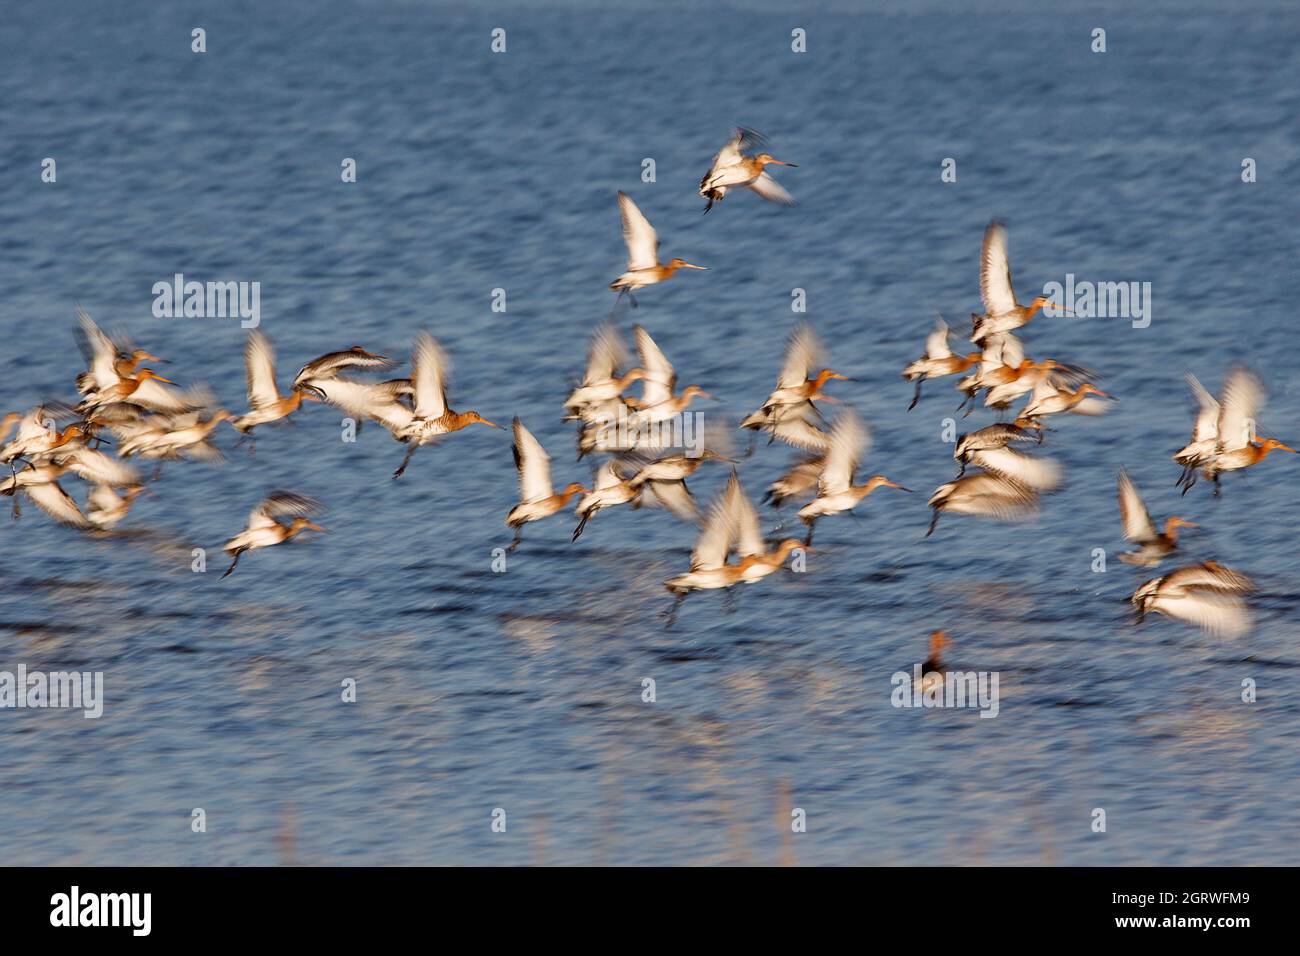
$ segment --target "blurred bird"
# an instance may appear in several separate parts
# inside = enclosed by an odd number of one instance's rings
[[[908,407],[909,412],[919,401],[925,380],[964,372],[981,359],[983,355],[982,351],[971,352],[965,356],[954,355],[949,346],[950,328],[939,314],[935,328],[927,338],[925,353],[921,358],[909,364],[902,373],[906,381],[916,381],[916,389],[912,400]]]
[[[831,431],[829,448],[818,481],[818,497],[798,511],[798,516],[808,528],[805,546],[811,545],[816,520],[821,516],[848,511],[879,487],[888,487],[910,492],[908,488],[891,481],[882,475],[874,475],[861,485],[853,485],[853,477],[860,461],[865,456],[869,443],[867,433],[856,413],[846,409],[838,417]]]
[[[1254,589],[1251,581],[1245,576],[1211,560],[1201,564],[1186,566],[1145,582],[1130,597],[1137,610],[1137,622],[1141,623],[1147,614],[1153,612],[1196,625],[1206,632],[1231,637],[1240,636],[1249,630],[1251,622],[1247,606],[1242,596]]]
[[[977,472],[939,486],[929,500],[929,504],[935,511],[925,536],[929,537],[934,531],[943,512],[989,516],[1005,520],[1015,520],[1032,514],[1037,510],[1039,497],[1032,488],[1016,480],[988,472]]]
[[[320,401],[319,397],[305,389],[294,388],[288,396],[281,397],[276,386],[274,368],[274,351],[268,339],[259,331],[252,331],[246,343],[245,352],[246,386],[249,408],[247,413],[232,420],[233,427],[242,435],[251,439],[253,429],[259,425],[285,419],[299,407],[304,398]]]
[[[753,157],[746,155],[741,151],[767,145],[765,138],[755,131],[737,127],[728,143],[715,156],[710,169],[701,180],[699,194],[708,201],[704,211],[706,215],[715,202],[720,202],[730,188],[748,188],[767,201],[794,206],[794,201],[788,192],[765,171],[767,165],[784,165],[792,167],[797,165],[776,159],[764,151]]]
[[[972,340],[978,345],[992,333],[1014,330],[1026,324],[1042,306],[1057,307],[1048,297],[1038,296],[1027,306],[1019,306],[1013,289],[1007,251],[1005,225],[994,219],[986,229],[981,250],[980,291],[985,313],[975,320]]]
[[[278,491],[272,493],[251,512],[247,528],[227,542],[222,549],[233,556],[232,562],[221,578],[231,575],[245,551],[273,546],[289,540],[304,530],[323,532],[327,530],[305,517],[322,510],[323,506],[316,499],[290,492]],[[290,515],[296,516],[288,523],[280,521],[280,517]]]
[[[508,513],[506,524],[515,530],[515,537],[507,551],[513,551],[521,543],[523,526],[530,522],[540,520],[563,510],[574,495],[587,493],[588,489],[579,483],[569,483],[561,493],[555,493],[552,486],[550,458],[538,440],[523,425],[519,418],[515,417],[512,422],[514,442],[512,448],[516,468],[518,472],[520,491],[520,502]]]
[[[638,289],[667,280],[680,268],[706,270],[703,266],[696,265],[679,258],[673,258],[665,265],[660,264],[658,258],[659,241],[655,230],[630,197],[620,191],[618,195],[625,242],[628,250],[628,261],[627,270],[610,284],[610,288],[622,295],[628,293],[634,307],[637,301],[630,295]]]
[[[1177,549],[1178,527],[1197,527],[1196,523],[1172,515],[1166,520],[1164,532],[1157,532],[1149,512],[1126,471],[1121,469],[1118,476],[1117,491],[1124,537],[1140,546],[1137,550],[1119,554],[1119,558],[1127,563],[1149,567],[1157,565]]]
[[[391,367],[396,363],[384,356],[368,352],[362,346],[354,345],[350,349],[326,354],[304,365],[297,373],[292,384],[293,389],[307,388],[308,390],[319,391],[315,386],[320,381],[335,379],[343,370],[371,370]]]
[[[672,607],[664,613],[670,628],[681,603],[692,590],[727,588],[741,582],[752,583],[774,572],[783,564],[790,552],[802,545],[797,539],[784,539],[769,553],[761,535],[756,512],[741,488],[737,474],[733,471],[726,488],[712,504],[692,554],[689,572],[667,580],[666,587],[675,597]],[[734,564],[728,562],[728,556],[734,550],[739,560]]]

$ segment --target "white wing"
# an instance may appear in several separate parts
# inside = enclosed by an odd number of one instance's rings
[[[77,527],[87,527],[91,524],[84,516],[73,499],[67,494],[57,482],[50,482],[41,484],[24,486],[23,490],[40,509],[57,521]]]
[[[987,315],[999,315],[1015,309],[1017,305],[1012,285],[1006,246],[1006,230],[1002,223],[994,219],[986,229],[982,247],[980,278],[981,298]]]
[[[734,472],[727,487],[713,502],[692,554],[691,563],[691,570],[712,569],[722,567],[725,562],[732,535],[733,521],[730,515],[730,502],[733,484],[738,487],[738,478]]]
[[[623,340],[614,326],[608,323],[600,326],[594,334],[588,352],[588,358],[583,386],[604,382],[614,377],[616,371],[627,363],[627,353]]]
[[[254,409],[276,402],[279,398],[274,377],[274,352],[268,338],[258,330],[249,335],[245,350],[246,380],[249,405]]]
[[[100,451],[86,447],[79,447],[67,456],[56,455],[55,460],[83,479],[102,485],[119,486],[133,485],[139,483],[139,475],[133,467]]]
[[[117,352],[116,346],[99,328],[84,309],[78,308],[76,312],[90,363],[90,372],[96,389],[101,390],[115,385],[120,379],[115,367]]]
[[[795,205],[793,198],[774,178],[764,170],[749,186],[752,190],[765,200],[786,205]]]
[[[532,502],[551,497],[553,493],[550,472],[550,458],[540,443],[522,424],[521,420],[517,417],[513,421],[514,444],[513,448],[515,464],[518,471],[521,494],[521,502]]]
[[[1192,443],[1214,439],[1217,433],[1220,408],[1218,400],[1189,372],[1185,377],[1198,403],[1198,410],[1192,437]]]
[[[449,358],[433,337],[426,332],[421,332],[417,336],[412,358],[412,381],[414,388],[414,416],[423,419],[435,419],[441,417],[447,410],[445,394],[447,376],[450,370]]]
[[[810,375],[813,368],[819,361],[822,350],[821,344],[811,326],[805,322],[797,327],[788,340],[784,362],[777,383],[777,389],[794,387],[804,384]]]
[[[1148,510],[1139,495],[1134,484],[1125,470],[1121,469],[1118,479],[1118,497],[1124,536],[1128,540],[1139,543],[1152,541],[1158,536]]]
[[[628,270],[632,271],[654,267],[659,264],[657,254],[659,242],[655,230],[630,197],[620,191],[618,197],[622,221],[624,238],[628,251]]]
[[[765,548],[756,511],[741,487],[738,477],[734,471],[725,491],[726,497],[725,501],[731,538],[735,543],[737,553],[742,557],[765,554]]]
[[[313,385],[320,390],[327,402],[336,406],[353,416],[373,419],[391,430],[401,429],[411,424],[415,414],[408,407],[394,399],[389,393],[379,386],[343,378],[332,378],[325,380],[313,380]]]
[[[1254,426],[1255,418],[1264,400],[1264,390],[1258,378],[1245,367],[1236,367],[1230,371],[1223,387],[1218,426],[1218,451],[1228,451],[1244,447],[1254,436]]]
[[[977,451],[972,456],[972,461],[992,472],[1039,491],[1052,491],[1061,484],[1061,466],[1055,460],[1038,458],[1005,447]]]
[[[939,359],[951,357],[952,353],[949,344],[949,327],[942,317],[938,316],[935,329],[927,336],[925,354],[927,359]]]
[[[675,370],[646,330],[638,324],[634,329],[635,341],[641,367],[646,374],[643,380],[642,403],[647,407],[652,406],[671,398],[676,382]]]
[[[846,492],[851,485],[854,473],[866,449],[867,435],[860,419],[853,411],[846,409],[837,417],[830,434],[829,447],[819,481],[819,495],[827,497]]]

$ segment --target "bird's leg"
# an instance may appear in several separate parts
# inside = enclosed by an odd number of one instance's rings
[[[671,629],[676,620],[678,610],[680,606],[686,598],[688,592],[678,592],[675,595],[673,604],[665,611],[660,613],[660,617],[665,620],[665,630]]]
[[[1219,498],[1221,495],[1220,476],[1218,472],[1216,472],[1213,477],[1214,485],[1214,497]]]
[[[963,459],[959,459],[959,470],[958,474],[955,478],[959,479],[964,476],[967,466],[967,462],[965,458],[961,458]]]
[[[242,554],[244,549],[235,550],[233,561],[226,571],[222,574],[222,579],[230,575],[234,570]]]
[[[12,510],[12,519],[16,521],[20,518],[21,513],[19,501],[19,496],[16,487],[12,495],[13,499]]]
[[[910,411],[918,403],[922,393],[923,378],[918,378],[913,399],[909,405],[907,410]]]
[[[155,465],[152,475],[152,480],[156,481],[160,480],[162,473],[162,463],[158,461]]]
[[[928,529],[925,535],[925,538],[931,536],[937,525],[941,513],[940,509],[936,508]]]
[[[572,536],[571,541],[576,541],[581,535],[592,513],[593,512],[589,511],[583,515]]]
[[[507,552],[513,552],[521,542],[522,538],[522,523],[516,527],[514,539],[507,549]]]
[[[811,546],[815,527],[815,519],[807,520],[808,530],[804,543],[804,547],[807,548]]]
[[[726,588],[723,595],[724,601],[724,608],[727,614],[731,614],[735,613],[737,609],[735,596],[731,588]]]
[[[399,467],[392,476],[394,480],[400,477],[406,469],[414,452],[418,446],[414,444],[411,444]]]

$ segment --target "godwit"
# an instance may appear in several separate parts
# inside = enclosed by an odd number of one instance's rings
[[[665,265],[661,265],[658,260],[659,241],[655,230],[630,197],[620,191],[618,195],[625,242],[628,250],[628,269],[611,284],[610,288],[622,295],[628,293],[634,307],[637,301],[630,294],[638,289],[667,280],[680,268],[703,270],[707,268],[674,257]]]
[[[1109,404],[1088,399],[1089,394],[1111,399],[1109,394],[1086,382],[1073,390],[1058,387],[1052,384],[1050,378],[1040,383],[1036,388],[1030,400],[1020,414],[1020,418],[1032,420],[1054,414],[1067,413],[1094,415],[1102,414],[1109,410]]]
[[[13,517],[17,519],[20,513],[17,496],[18,492],[25,494],[44,512],[61,523],[84,529],[91,526],[75,502],[58,483],[58,479],[68,470],[64,466],[55,464],[30,465],[0,483],[0,495],[14,496]]]
[[[634,488],[619,472],[617,463],[613,458],[603,463],[599,468],[591,491],[584,494],[575,508],[580,520],[573,533],[571,541],[576,541],[581,535],[589,519],[602,509],[630,502],[640,495],[640,488]]]
[[[137,485],[126,488],[120,495],[109,485],[97,484],[88,496],[85,516],[90,523],[101,530],[111,529],[125,518],[136,497],[145,490],[144,485]]]
[[[715,155],[711,168],[701,180],[699,194],[708,200],[705,210],[706,215],[715,202],[721,202],[729,188],[748,188],[766,200],[787,205],[794,205],[794,199],[764,170],[767,165],[784,165],[797,168],[797,164],[777,160],[765,151],[753,156],[744,155],[743,150],[766,145],[765,137],[752,130],[737,127],[728,143]]]
[[[644,327],[637,325],[633,329],[642,372],[642,393],[638,402],[638,409],[627,418],[627,427],[633,429],[667,420],[687,409],[693,397],[699,396],[714,399],[712,395],[697,385],[689,385],[678,394],[674,395],[677,379],[677,375],[673,366]]]
[[[761,410],[750,415],[739,424],[741,428],[768,432],[771,436],[769,442],[777,439],[796,447],[823,455],[829,446],[829,435],[812,419],[817,415],[811,405],[800,406],[775,406],[771,411]]]
[[[914,396],[908,407],[909,412],[919,401],[925,380],[964,372],[981,359],[983,355],[982,351],[972,352],[964,356],[954,355],[949,346],[950,328],[939,314],[936,326],[927,338],[924,356],[909,364],[902,373],[905,380],[917,382]]]
[[[829,448],[819,477],[818,496],[797,513],[808,529],[805,546],[811,545],[816,520],[821,516],[849,511],[878,487],[888,487],[911,492],[908,488],[891,481],[882,475],[874,475],[861,485],[853,484],[854,473],[868,446],[868,435],[856,413],[846,409],[838,417],[831,431]]]
[[[954,449],[953,457],[960,463],[959,478],[963,475],[968,465],[972,464],[971,458],[973,454],[981,451],[1006,448],[1011,442],[1042,441],[1042,427],[1039,423],[1021,420],[1011,423],[999,423],[959,436]]]
[[[162,376],[147,368],[143,368],[130,376],[121,379],[112,386],[89,393],[77,407],[77,412],[88,412],[102,406],[120,402],[128,402],[142,407],[168,411],[180,411],[187,407],[179,397],[150,383],[157,382],[175,385],[173,381]]]
[[[983,344],[979,362],[973,373],[960,379],[956,387],[966,395],[958,410],[968,405],[973,405],[966,414],[970,414],[979,391],[1012,380],[1026,367],[1023,343],[1011,332],[993,333],[986,337]]]
[[[661,456],[649,461],[641,457],[639,467],[627,480],[630,487],[641,490],[641,495],[633,504],[634,509],[646,504],[658,504],[683,520],[698,520],[699,512],[693,496],[685,482],[705,461],[714,460],[731,462],[732,460],[717,452],[706,448],[698,455],[679,453]],[[631,464],[638,463],[638,458],[634,456],[624,460]]]
[[[82,439],[74,439],[52,451],[49,456],[51,460],[89,482],[117,487],[136,485],[141,480],[135,468],[98,450],[88,447]]]
[[[598,328],[589,346],[586,370],[582,382],[570,395],[565,404],[566,411],[574,412],[582,409],[586,406],[604,403],[620,397],[625,389],[645,375],[641,368],[632,368],[620,376],[617,370],[626,364],[627,354],[622,340],[614,326],[606,324]]]
[[[1186,566],[1143,583],[1130,597],[1137,610],[1137,620],[1140,624],[1147,614],[1155,612],[1196,625],[1208,632],[1233,637],[1243,635],[1250,627],[1250,615],[1242,595],[1254,589],[1251,581],[1245,576],[1212,560],[1201,564]]]
[[[1006,245],[1006,229],[1000,221],[992,220],[986,229],[982,245],[980,277],[980,290],[985,312],[974,324],[972,339],[977,345],[991,333],[1013,330],[1022,326],[1044,305],[1056,307],[1047,296],[1038,296],[1027,306],[1019,306],[1013,289]]]
[[[575,494],[584,494],[588,491],[579,483],[571,483],[557,495],[552,488],[550,458],[540,443],[523,425],[519,418],[515,417],[512,422],[514,443],[512,448],[520,486],[520,502],[508,513],[506,524],[515,530],[515,537],[507,551],[513,551],[521,541],[523,525],[547,517],[564,509]]]
[[[942,512],[990,516],[1004,520],[1012,520],[1028,516],[1038,509],[1039,494],[1023,483],[990,472],[977,472],[938,487],[927,503],[935,510],[925,537],[929,537],[934,531]]]
[[[830,368],[823,368],[814,373],[823,349],[811,326],[805,323],[797,327],[788,340],[784,362],[775,388],[761,406],[759,413],[770,417],[778,407],[786,411],[799,409],[818,400],[837,401],[820,390],[831,379],[851,381],[852,379]]]
[[[928,641],[928,655],[921,667],[921,679],[919,689],[923,694],[943,685],[945,669],[941,660],[941,652],[951,643],[944,630],[935,630],[930,635]]]
[[[733,471],[727,486],[711,507],[691,557],[690,572],[665,581],[667,589],[676,596],[673,605],[665,614],[670,627],[682,602],[692,590],[728,588],[738,583],[753,583],[777,570],[792,550],[802,546],[797,539],[785,539],[771,552],[767,551],[760,531],[757,514],[742,489],[737,474]],[[728,556],[734,549],[739,561],[734,564],[728,563]]]
[[[481,417],[476,411],[456,412],[447,407],[446,387],[450,364],[449,357],[430,334],[422,331],[416,337],[411,360],[411,407],[400,400],[403,389],[384,384],[365,383],[337,377],[311,379],[311,386],[324,400],[358,416],[371,418],[387,429],[397,441],[408,444],[408,451],[392,477],[396,479],[402,475],[417,448],[434,442],[442,436],[476,423],[496,428],[503,427]]]
[[[1224,472],[1245,469],[1263,461],[1271,451],[1277,449],[1300,454],[1297,450],[1274,438],[1256,440],[1254,425],[1258,412],[1264,403],[1265,392],[1258,378],[1246,368],[1238,366],[1230,371],[1222,390],[1214,451],[1211,457],[1200,462],[1202,476],[1214,482],[1216,496],[1220,494],[1219,476]],[[1184,492],[1194,483],[1194,478],[1186,484]]]
[[[1185,492],[1195,481],[1198,469],[1213,458],[1217,439],[1220,404],[1190,371],[1185,378],[1198,404],[1198,409],[1190,442],[1173,455],[1173,460],[1182,465],[1183,471],[1177,483]]]
[[[451,362],[436,340],[427,332],[421,332],[417,336],[411,361],[413,393],[411,419],[403,428],[393,434],[396,438],[409,444],[408,450],[400,466],[393,475],[394,480],[403,474],[415,450],[422,445],[431,443],[441,436],[460,430],[472,424],[479,423],[495,428],[503,427],[481,417],[477,411],[455,412],[449,408],[446,398],[446,384]]]
[[[232,563],[222,576],[224,578],[233,572],[240,558],[244,552],[279,544],[308,529],[319,532],[327,530],[304,517],[322,510],[322,505],[312,498],[284,491],[278,491],[271,494],[250,513],[248,528],[231,539],[222,547],[225,552],[233,555]],[[277,518],[289,515],[296,516],[287,524]]]
[[[235,416],[223,409],[218,409],[206,420],[197,411],[177,416],[155,415],[145,421],[147,427],[121,443],[118,450],[123,457],[138,456],[152,461],[175,460],[185,457],[197,460],[220,461],[223,457],[220,452],[210,441],[210,436],[221,422],[232,420]]]
[[[809,499],[816,497],[821,472],[824,466],[825,456],[807,455],[801,457],[792,468],[769,487],[763,500],[777,509],[782,508],[787,501]]]
[[[314,382],[336,378],[344,369],[356,369],[369,370],[392,367],[395,363],[387,357],[368,352],[363,347],[354,345],[350,349],[326,354],[304,365],[297,373],[292,384],[292,389],[307,388],[314,391]]]
[[[1178,527],[1196,527],[1197,523],[1184,520],[1177,516],[1170,516],[1166,521],[1163,533],[1157,532],[1149,512],[1126,471],[1121,468],[1118,478],[1117,490],[1124,537],[1138,545],[1138,550],[1119,554],[1119,558],[1127,563],[1149,567],[1155,566],[1176,550]]]
[[[41,405],[31,410],[18,421],[15,438],[0,448],[0,463],[11,464],[18,460],[37,461],[86,434],[86,428],[80,423],[72,424],[60,431],[54,427],[54,416],[57,412],[50,405]]]
[[[255,330],[250,334],[245,347],[246,384],[249,407],[248,413],[232,420],[232,426],[244,436],[250,437],[254,428],[260,425],[287,418],[290,414],[298,409],[304,398],[319,399],[315,394],[311,394],[305,389],[295,389],[286,397],[279,396],[275,380],[273,348],[264,334]]]

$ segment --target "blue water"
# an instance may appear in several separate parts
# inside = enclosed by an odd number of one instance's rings
[[[589,478],[559,409],[623,264],[614,191],[629,190],[659,229],[666,251],[710,266],[641,293],[637,312],[681,373],[726,401],[700,410],[728,423],[753,410],[773,384],[798,287],[837,367],[860,379],[832,389],[857,407],[875,434],[866,466],[917,490],[877,493],[849,517],[823,520],[806,574],[781,573],[735,596],[693,596],[666,632],[664,579],[686,569],[693,532],[659,512],[603,512],[572,545],[570,516],[531,526],[503,575],[490,570],[517,492],[507,433],[474,427],[418,454],[401,482],[388,480],[404,450],[375,426],[345,445],[337,411],[311,404],[291,427],[263,429],[253,458],[221,429],[227,463],[169,465],[123,526],[155,537],[91,540],[27,510],[0,530],[0,668],[103,670],[107,709],[97,722],[70,711],[0,711],[0,860],[24,864],[480,863],[1295,864],[1300,677],[1294,457],[1280,451],[1214,500],[1203,484],[1179,501],[1172,455],[1192,424],[1184,368],[1216,390],[1232,360],[1249,360],[1271,387],[1259,431],[1300,442],[1295,196],[1300,150],[1300,24],[1286,4],[1089,6],[891,4],[871,12],[795,12],[776,6],[443,5],[382,1],[224,5],[52,3],[15,5],[0,41],[0,411],[73,396],[75,305],[169,359],[164,375],[210,384],[226,407],[243,408],[242,330],[235,319],[154,319],[151,285],[174,275],[261,282],[262,328],[277,346],[281,382],[311,356],[355,344],[403,358],[416,331],[429,328],[455,356],[452,403],[505,423],[518,413],[553,453],[557,483]],[[915,411],[899,370],[919,353],[937,308],[960,330],[978,304],[979,236],[992,216],[1006,218],[1021,298],[1072,272],[1078,279],[1151,282],[1154,320],[1036,318],[1024,332],[1029,352],[1095,367],[1119,402],[1108,418],[1063,420],[1042,451],[1065,463],[1069,483],[1031,524],[1010,526],[950,515],[926,541],[927,493],[955,471],[941,429],[958,401],[950,380],[932,383]],[[1228,642],[1160,617],[1134,628],[1125,597],[1149,574],[1123,565],[1113,478],[1126,465],[1155,513],[1195,519],[1187,559],[1214,557],[1256,579],[1254,631]],[[1001,714],[891,708],[889,675],[922,659],[926,633],[941,626],[954,638],[951,666],[1001,672]],[[733,123],[766,131],[796,209],[734,194],[704,219],[694,185]],[[251,555],[223,582],[219,549],[265,492],[282,486],[323,499],[328,533]],[[755,499],[795,455],[773,444],[740,466]],[[706,465],[691,483],[702,502],[722,487],[727,471]],[[807,833],[789,833],[789,806],[807,811]],[[190,572],[192,547],[209,549],[209,572]],[[1108,29],[1108,53],[1089,52],[1094,26]],[[808,53],[790,53],[791,28],[807,29]],[[489,53],[492,28],[507,28],[507,53]],[[358,183],[339,182],[342,158],[357,159]],[[42,158],[57,159],[58,183],[40,182]],[[207,54],[189,51],[194,26],[207,29]],[[1240,182],[1242,158],[1257,160],[1258,183]],[[942,158],[957,159],[958,182],[940,182]],[[343,679],[357,679],[358,702],[340,702]],[[1092,573],[1093,548],[1110,554],[1109,571]],[[1107,833],[1090,832],[1095,807],[1107,810]],[[1258,682],[1258,702],[1240,701],[1244,678]],[[644,677],[657,681],[657,703],[641,702]],[[491,832],[492,809],[507,811],[507,832]],[[640,181],[644,158],[656,160],[657,183]],[[196,807],[207,811],[207,833],[190,832]]]

